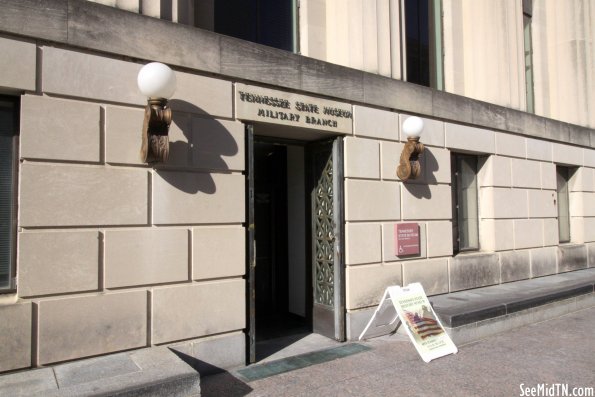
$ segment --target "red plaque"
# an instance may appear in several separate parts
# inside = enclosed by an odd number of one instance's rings
[[[420,249],[419,226],[417,223],[402,223],[394,225],[395,253],[396,256],[403,256],[420,254]]]

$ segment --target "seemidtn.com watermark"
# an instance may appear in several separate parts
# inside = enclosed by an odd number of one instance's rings
[[[527,397],[529,396],[534,397],[595,397],[595,392],[593,387],[570,387],[568,384],[558,383],[549,384],[545,383],[538,384],[535,386],[527,386],[523,383],[519,384],[520,390],[520,397]]]

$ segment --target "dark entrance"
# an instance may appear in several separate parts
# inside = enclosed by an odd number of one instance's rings
[[[344,340],[344,274],[342,242],[343,230],[341,138],[313,142],[291,141],[267,137],[253,137],[253,126],[247,125],[247,148],[248,226],[248,295],[248,324],[247,347],[249,364],[267,356],[266,348],[280,339],[299,339],[308,333],[315,332],[337,340]]]
[[[302,212],[300,219],[294,219],[291,226],[299,232],[304,233],[304,227],[298,223],[304,223],[305,212],[302,204],[304,200],[303,195],[289,197],[288,184],[301,185],[302,189],[293,189],[303,192],[304,183],[303,171],[288,169],[288,151],[303,155],[303,147],[293,145],[289,146],[256,140],[254,144],[254,178],[255,194],[254,198],[256,262],[255,281],[256,319],[256,342],[311,331],[310,313],[306,310],[307,270],[305,260],[299,261],[289,257],[290,245],[298,245],[292,249],[304,249],[305,236],[296,236],[294,232],[288,229],[291,215],[289,209]],[[303,161],[292,164],[291,167],[303,166]],[[293,240],[289,242],[290,234]]]

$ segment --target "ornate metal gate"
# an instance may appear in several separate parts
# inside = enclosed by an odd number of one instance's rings
[[[311,144],[309,148],[310,155],[312,190],[311,189],[312,241],[313,328],[315,332],[339,340],[344,340],[345,336],[344,325],[344,312],[345,308],[343,291],[344,277],[343,254],[343,207],[342,184],[343,179],[342,148],[342,138],[337,138],[332,141]]]
[[[335,223],[333,215],[333,170],[332,157],[323,154],[316,157],[317,166],[322,168],[321,174],[315,186],[313,201],[314,211],[314,236],[313,236],[315,248],[314,267],[315,278],[314,293],[314,299],[316,303],[329,306],[332,306],[334,302],[334,263]]]

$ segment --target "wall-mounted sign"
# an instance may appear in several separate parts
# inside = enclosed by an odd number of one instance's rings
[[[416,255],[420,255],[420,246],[419,225],[416,223],[400,223],[394,225],[395,251],[395,256]]]
[[[352,128],[353,110],[350,104],[296,94],[237,83],[235,90],[236,114],[237,119],[277,124],[329,131],[344,134],[352,134]]]

